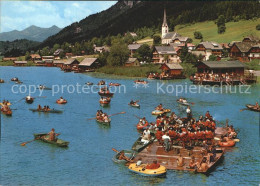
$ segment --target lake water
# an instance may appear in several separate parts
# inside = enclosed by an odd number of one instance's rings
[[[239,132],[240,141],[235,147],[227,151],[223,162],[208,176],[186,172],[176,171],[168,171],[166,178],[147,178],[130,173],[126,167],[116,164],[111,160],[114,154],[113,148],[120,150],[129,149],[138,137],[136,126],[138,120],[134,115],[145,117],[150,121],[154,121],[155,117],[151,115],[151,111],[160,103],[176,112],[178,115],[185,116],[184,108],[176,103],[176,93],[157,93],[158,83],[164,83],[162,89],[166,90],[167,84],[170,92],[173,85],[184,85],[188,87],[192,83],[188,80],[166,81],[149,80],[148,87],[134,87],[134,79],[96,74],[65,73],[56,68],[34,67],[0,67],[0,77],[7,82],[0,85],[1,100],[6,99],[13,103],[12,108],[14,109],[12,118],[1,115],[2,133],[0,145],[0,185],[7,185],[116,185],[201,185],[258,185],[260,178],[259,164],[260,160],[259,151],[259,113],[248,111],[239,111],[248,103],[254,104],[259,98],[260,84],[254,85],[250,88],[250,94],[232,93],[232,89],[226,93],[215,94],[202,92],[198,94],[186,93],[179,94],[196,104],[192,107],[193,114],[197,117],[209,110],[221,127],[227,118]],[[110,106],[102,110],[110,114],[126,111],[125,114],[113,116],[110,128],[104,127],[96,123],[96,120],[86,120],[95,116],[97,110],[102,109],[99,104],[99,95],[95,93],[77,93],[71,94],[65,90],[63,94],[59,93],[52,96],[52,91],[45,90],[41,96],[47,97],[39,97],[39,92],[32,94],[36,99],[31,105],[19,100],[27,95],[27,93],[14,94],[11,87],[15,84],[9,80],[17,76],[25,86],[43,84],[50,88],[54,85],[83,85],[88,81],[96,83],[102,79],[108,82],[118,82],[125,86],[126,93],[115,93]],[[39,141],[35,141],[24,146],[20,146],[21,143],[33,139],[33,133],[48,132],[54,127],[57,133],[61,133],[60,138],[70,142],[69,148],[63,149]],[[38,104],[48,105],[52,108],[64,110],[63,114],[44,114],[32,113],[28,108],[36,108]],[[132,108],[127,105],[131,99],[140,100],[141,109]],[[59,105],[54,102],[61,96],[68,100],[67,105]],[[15,91],[19,88],[13,87]]]

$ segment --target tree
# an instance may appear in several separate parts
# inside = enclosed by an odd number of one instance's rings
[[[112,41],[112,45],[110,49],[110,52],[108,56],[107,61],[108,65],[113,66],[120,66],[124,65],[127,60],[129,56],[129,52],[128,47],[122,40],[117,39],[117,40]]]
[[[99,54],[98,60],[101,65],[101,66],[105,66],[107,63],[107,59],[109,55],[109,52],[103,52]]]
[[[136,53],[136,57],[139,58],[137,59],[143,61],[150,62],[152,58],[152,51],[149,46],[150,45],[144,44],[142,45],[137,49],[135,55]]]
[[[196,31],[194,33],[194,38],[197,39],[203,39],[203,37],[201,33],[202,32]]]
[[[216,23],[218,27],[218,33],[220,34],[224,33],[226,29],[225,22],[225,17],[222,15],[220,15],[217,20]]]
[[[57,51],[56,50],[61,48],[62,47],[58,44],[54,44],[53,47],[53,51]]]
[[[186,43],[185,45],[181,50],[180,58],[182,62],[186,62],[186,56],[188,53],[188,48]]]
[[[128,32],[124,37],[125,38],[123,38],[125,43],[129,44],[133,43],[134,40],[132,35]]]
[[[50,52],[48,47],[44,47],[41,51],[41,55],[43,56],[47,56],[51,53]]]
[[[153,45],[160,45],[161,43],[161,37],[157,35],[154,35],[153,38]]]
[[[29,60],[30,58],[30,53],[27,51],[25,55],[25,60]]]
[[[210,55],[209,57],[209,61],[217,61],[217,56],[213,55]]]
[[[256,26],[256,30],[260,30],[260,24],[259,24],[257,25]]]
[[[188,38],[186,42],[187,43],[192,43],[194,41],[190,38]]]

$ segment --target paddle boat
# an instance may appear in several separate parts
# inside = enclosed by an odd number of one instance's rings
[[[135,156],[135,152],[132,150],[123,150],[119,152],[118,150],[117,153],[113,156],[112,161],[113,159],[113,162],[120,164],[124,164],[128,162],[127,160],[123,159],[119,160],[119,157],[123,151],[124,153],[124,154],[128,159],[132,160]]]
[[[246,105],[246,106],[249,110],[257,112],[260,112],[260,108],[256,108],[255,105],[249,104]]]
[[[55,141],[53,141],[49,140],[49,135],[46,133],[37,133],[39,134],[34,134],[34,138],[37,140],[44,141],[42,142],[48,143],[59,146],[60,147],[68,147],[69,143],[69,142],[59,139],[58,139]]]
[[[165,177],[167,172],[167,171],[166,167],[165,167],[161,165],[160,166],[159,168],[155,169],[150,169],[146,168],[147,166],[147,164],[142,164],[139,166],[136,165],[136,163],[131,163],[128,168],[130,171],[138,174],[143,176],[154,177]]]
[[[29,96],[28,95],[25,99],[26,103],[31,104],[34,102],[34,98]]]

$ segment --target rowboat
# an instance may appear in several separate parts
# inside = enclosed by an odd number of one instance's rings
[[[93,83],[91,82],[87,82],[86,85],[93,85]]]
[[[148,82],[144,80],[138,80],[134,81],[136,84],[148,84]]]
[[[194,171],[198,173],[208,174],[215,166],[216,168],[216,166],[224,157],[224,153],[223,149],[217,149],[216,158],[215,156],[215,161],[213,162],[208,163],[208,169],[206,170],[202,170],[198,169]]]
[[[34,100],[35,99],[31,97],[29,98],[25,97],[27,98],[25,99],[28,104],[32,104]]]
[[[18,78],[16,77],[14,78],[12,78],[11,81],[18,81]]]
[[[18,84],[22,84],[23,82],[18,80],[14,83]]]
[[[100,124],[108,126],[110,126],[111,120],[110,118],[108,121],[100,120],[96,119],[96,121]]]
[[[191,105],[187,102],[183,102],[178,100],[176,100],[179,104],[187,106]]]
[[[141,141],[142,139],[142,137],[139,137],[134,144],[133,143],[132,150],[133,150],[137,152],[140,152],[150,144],[154,141],[155,138],[153,136],[148,143],[145,143]]]
[[[218,144],[220,147],[231,147],[235,146],[236,142],[233,140],[228,140],[230,141],[223,142],[219,141]]]
[[[67,100],[63,99],[62,102],[59,98],[56,102],[58,104],[66,104],[67,102]]]
[[[32,109],[28,109],[33,112],[37,112],[50,113],[63,113],[63,111],[59,110],[55,110],[55,109],[47,111],[46,110]]]
[[[140,105],[136,103],[132,104],[129,103],[128,105],[129,105],[136,108],[140,108]]]
[[[246,105],[246,106],[249,110],[257,112],[260,112],[260,107],[259,109],[255,108],[255,105],[249,104]]]
[[[142,125],[143,124],[137,124],[136,128],[138,129],[136,130],[141,130],[148,126],[149,124],[147,121],[146,124]]]
[[[103,106],[108,106],[111,100],[109,97],[107,98],[103,98],[102,100],[102,97],[99,101],[100,105]]]
[[[120,86],[122,84],[116,83],[109,83],[109,86]]]
[[[59,139],[55,140],[57,141],[52,141],[48,139],[49,135],[46,133],[37,133],[39,134],[34,134],[34,138],[38,140],[40,140],[46,143],[48,143],[59,146],[60,147],[68,147],[69,143],[69,142]]]
[[[99,92],[97,93],[101,96],[108,97],[113,97],[114,93],[106,92]]]
[[[147,164],[142,164],[139,166],[136,165],[136,163],[131,163],[128,168],[130,171],[143,176],[154,177],[165,177],[167,172],[167,171],[166,167],[165,167],[161,165],[160,166],[158,169],[148,169],[146,168]]]
[[[45,86],[41,86],[41,84],[38,88],[38,89],[45,90],[50,90],[52,89]]]
[[[170,112],[172,111],[169,109],[165,109],[161,111],[160,110],[156,110],[152,111],[152,115],[158,115]]]
[[[9,110],[5,111],[2,109],[1,108],[1,112],[7,116],[12,116],[12,110]]]
[[[135,152],[131,150],[123,150],[119,152],[118,152],[113,156],[112,160],[116,163],[120,164],[124,164],[127,163],[127,160],[124,159],[120,160],[118,159],[120,155],[121,152],[124,152],[124,155],[131,160],[132,159],[135,157]]]
[[[99,81],[97,85],[105,85],[105,81],[101,80],[102,81]]]
[[[0,79],[0,83],[4,83],[5,81],[2,79]]]

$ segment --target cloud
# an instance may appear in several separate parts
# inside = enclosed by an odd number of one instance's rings
[[[116,3],[115,1],[54,1],[1,1],[1,28],[0,32],[4,32],[14,30],[23,30],[29,26],[34,25],[47,28],[55,25],[62,28],[74,22],[79,21],[83,19],[89,15],[106,9]]]

